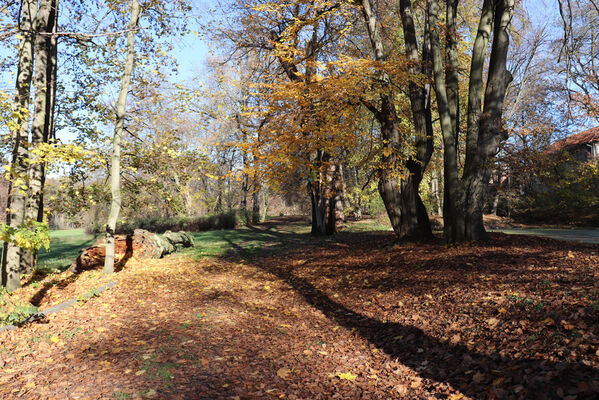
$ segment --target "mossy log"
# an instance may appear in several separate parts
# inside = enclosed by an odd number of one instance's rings
[[[115,266],[116,270],[120,270],[131,257],[145,259],[152,258],[154,259],[161,258],[176,251],[182,247],[192,247],[194,244],[193,238],[187,232],[167,232],[161,235],[152,233],[141,229],[136,229],[132,235],[117,235],[115,238]],[[105,238],[101,237],[92,246],[82,250],[76,261],[72,264],[69,270],[73,272],[80,272],[86,270],[94,269],[104,265],[105,253]]]

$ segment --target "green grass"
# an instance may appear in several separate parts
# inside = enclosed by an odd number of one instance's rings
[[[195,247],[182,250],[182,254],[188,255],[196,259],[206,257],[219,257],[232,250],[237,246],[250,247],[256,249],[260,249],[265,241],[273,237],[269,231],[260,232],[256,232],[244,227],[239,229],[201,232],[190,234],[194,237]]]
[[[65,230],[51,231],[50,235],[51,239],[50,250],[41,249],[38,254],[38,269],[51,269],[55,268],[63,270],[69,267],[77,257],[81,249],[91,246],[95,241],[95,237],[85,233],[83,229],[75,229],[71,230]]]

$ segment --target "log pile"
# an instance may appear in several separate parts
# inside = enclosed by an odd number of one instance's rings
[[[172,232],[168,231],[161,235],[155,234],[145,230],[138,229],[131,235],[119,235],[115,236],[115,268],[118,272],[131,257],[140,258],[161,258],[176,251],[182,247],[192,247],[194,244],[193,239],[187,232]],[[69,269],[70,272],[78,273],[87,270],[98,268],[104,266],[105,252],[105,238],[101,237],[92,246],[82,250],[79,256]]]

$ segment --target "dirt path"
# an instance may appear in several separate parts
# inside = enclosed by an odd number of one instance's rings
[[[132,260],[115,278],[119,286],[50,318],[47,322],[0,334],[0,399],[125,399],[129,398],[198,399],[378,399],[595,398],[599,392],[599,296],[597,287],[599,248],[547,240],[496,235],[493,244],[447,247],[439,243],[393,246],[390,233],[343,234],[332,240],[313,240],[287,227],[280,229],[275,222],[254,232],[263,242],[261,249],[244,249],[245,240],[231,247],[231,252],[218,258],[193,259],[177,255],[153,261]]]

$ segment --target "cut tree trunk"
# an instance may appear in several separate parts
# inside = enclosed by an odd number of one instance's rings
[[[156,234],[140,229],[136,229],[133,235],[116,235],[114,238],[114,264],[117,269],[121,269],[131,257],[142,259],[156,259],[161,258],[176,251],[178,247],[192,247],[194,244],[193,238],[186,232],[167,232],[161,235]],[[98,268],[103,266],[105,262],[106,250],[106,241],[103,236],[92,246],[82,250],[76,261],[71,266],[69,270],[72,272],[77,273],[87,270]]]

